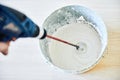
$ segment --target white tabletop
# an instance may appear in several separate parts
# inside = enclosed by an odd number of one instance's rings
[[[19,39],[16,41],[11,43],[9,50],[9,55],[7,56],[2,56],[4,55],[0,54],[0,80],[120,80],[120,56],[119,51],[120,53],[120,44],[118,44],[116,45],[115,41],[118,43],[119,43],[120,38],[118,38],[120,34],[120,0],[0,0],[0,3],[9,6],[18,10],[24,13],[28,16],[36,23],[40,26],[42,26],[42,24],[47,17],[48,16],[55,10],[61,7],[68,5],[75,5],[73,4],[82,5],[88,7],[98,13],[102,18],[106,25],[108,29],[110,41],[107,53],[110,52],[110,55],[106,55],[96,67],[89,71],[85,73],[77,75],[75,74],[65,73],[60,71],[53,68],[48,64],[46,63],[44,58],[42,55],[39,45],[39,40],[35,39],[29,39],[31,38],[25,39]],[[117,30],[117,34],[116,32],[112,32],[112,30]],[[114,37],[110,37],[114,35],[113,34],[118,35]],[[112,54],[111,52],[117,53],[113,55]],[[115,45],[117,46],[117,48],[114,46]],[[113,44],[114,48],[112,46]],[[117,39],[112,39],[115,38]]]

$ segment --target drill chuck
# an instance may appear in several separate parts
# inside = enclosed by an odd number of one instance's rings
[[[39,27],[37,27],[37,30],[35,32],[35,37],[39,38],[40,39],[44,39],[47,35],[47,34],[46,30]]]

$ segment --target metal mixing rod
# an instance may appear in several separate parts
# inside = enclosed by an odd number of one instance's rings
[[[45,36],[54,40],[56,40],[63,43],[70,45],[74,47],[78,50],[79,48],[79,46],[66,41],[52,36],[49,35]]]

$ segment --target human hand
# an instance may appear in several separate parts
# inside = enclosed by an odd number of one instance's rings
[[[15,41],[17,39],[14,37],[11,39],[13,40],[5,42],[0,42],[0,51],[3,55],[7,55],[8,54],[8,50],[10,43],[12,41]]]
[[[0,42],[0,51],[3,55],[7,55],[8,54],[8,50],[10,42],[10,41],[6,42]]]

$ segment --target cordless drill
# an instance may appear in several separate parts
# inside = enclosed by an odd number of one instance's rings
[[[0,41],[6,42],[12,40],[12,38],[16,38],[17,40],[17,38],[26,37],[37,37],[41,39],[44,39],[45,38],[47,34],[45,29],[43,29],[43,30],[38,27],[33,21],[24,14],[16,10],[0,4]]]
[[[8,7],[1,5],[0,6],[0,41],[6,42],[12,40],[14,38],[18,39],[16,38],[26,37],[36,37],[40,39],[42,39],[46,38],[46,37],[60,42],[76,47],[77,50],[79,48],[79,46],[66,41],[52,36],[48,35],[45,29],[41,29],[30,19],[25,15],[22,13],[14,9],[12,9]]]

